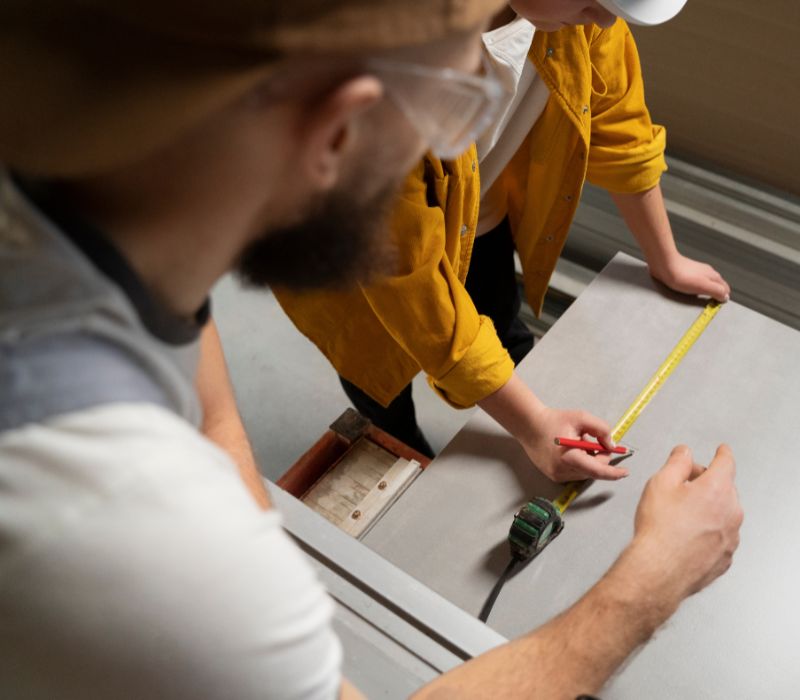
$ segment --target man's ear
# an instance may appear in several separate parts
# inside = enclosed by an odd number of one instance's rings
[[[309,105],[298,134],[298,149],[299,165],[307,182],[319,191],[329,190],[339,181],[347,155],[351,152],[358,137],[360,115],[382,99],[384,90],[381,82],[373,76],[363,75],[348,80],[320,99]]]

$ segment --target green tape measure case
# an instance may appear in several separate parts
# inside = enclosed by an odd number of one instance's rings
[[[516,559],[523,561],[531,558],[537,554],[559,534],[563,528],[563,522],[560,512],[551,501],[540,497],[536,497],[524,506],[515,515],[508,537],[512,555]]]

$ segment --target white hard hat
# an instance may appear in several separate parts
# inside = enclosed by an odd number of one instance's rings
[[[611,12],[629,22],[634,24],[645,25],[655,25],[665,22],[678,14],[685,4],[687,0],[598,0],[598,2]]]

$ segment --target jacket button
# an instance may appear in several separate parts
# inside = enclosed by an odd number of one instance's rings
[[[554,50],[552,47],[548,47],[546,51],[546,56],[549,57],[553,56],[554,52]]]
[[[572,200],[572,195],[566,195],[564,198],[564,200],[568,202]]]
[[[466,224],[463,224],[461,228],[461,235],[463,236],[468,230],[468,228]]]
[[[476,161],[474,160],[473,159],[471,164],[472,172],[475,172],[477,167]]]
[[[582,109],[583,114],[585,114],[589,112],[589,107],[588,105],[584,105]]]
[[[549,234],[546,238],[547,243],[548,242],[552,242],[554,240],[554,236],[550,235]]]

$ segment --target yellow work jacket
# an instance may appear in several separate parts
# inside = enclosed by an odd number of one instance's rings
[[[464,287],[478,218],[479,180],[475,147],[454,161],[442,162],[428,154],[409,176],[394,206],[390,226],[398,257],[395,273],[349,291],[298,293],[275,290],[278,300],[297,327],[321,349],[340,374],[386,406],[421,369],[427,373],[430,385],[453,407],[468,407],[502,387],[511,376],[514,364],[500,342],[489,319],[479,315]],[[552,93],[541,116],[487,196],[505,206],[523,269],[526,295],[532,308],[539,314],[547,287],[570,227],[585,179],[612,192],[633,193],[653,188],[666,168],[664,159],[665,131],[651,122],[645,103],[638,53],[627,25],[620,19],[610,28],[568,27],[553,33],[535,32],[529,58]]]

